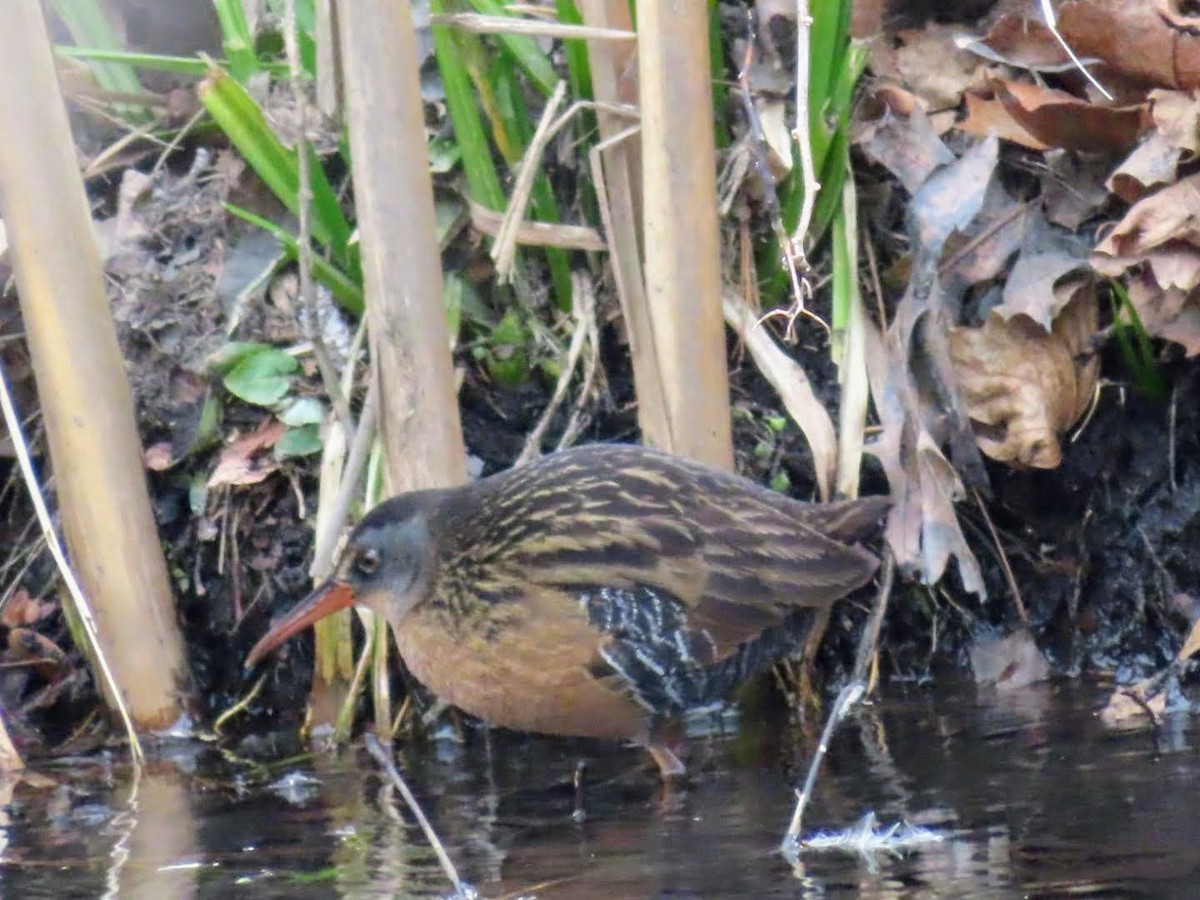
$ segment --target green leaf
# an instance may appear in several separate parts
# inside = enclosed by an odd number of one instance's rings
[[[771,480],[770,485],[773,490],[780,493],[786,493],[789,489],[791,485],[790,479],[786,472],[780,470]]]
[[[460,149],[471,198],[492,210],[503,210],[506,202],[494,164],[465,59],[464,45],[471,36],[458,33],[445,26],[433,25],[432,30],[436,57],[457,145]],[[430,12],[437,14],[448,13],[445,0],[430,0]]]
[[[232,341],[223,345],[207,359],[207,368],[212,372],[219,375],[223,375],[248,357],[267,350],[276,349],[271,345],[259,342],[244,342]]]
[[[463,302],[463,297],[466,290],[466,283],[462,276],[455,272],[448,272],[444,274],[443,285],[443,299],[446,315],[448,332],[452,343],[457,343],[461,327]]]
[[[502,385],[513,386],[523,383],[528,376],[529,370],[528,359],[525,349],[527,334],[519,315],[514,310],[509,310],[493,330],[491,337],[492,349],[488,356],[488,369],[493,378]]]
[[[269,407],[283,399],[290,387],[290,375],[300,367],[295,358],[274,347],[266,347],[243,357],[225,376],[224,383],[227,390],[244,401],[259,406]]]
[[[314,455],[322,450],[322,443],[317,425],[310,424],[288,429],[274,445],[274,453],[277,459]]]
[[[434,174],[445,174],[449,172],[461,161],[462,155],[461,150],[457,144],[448,138],[440,137],[435,137],[427,142],[430,170]]]
[[[768,416],[765,420],[768,427],[775,433],[781,433],[786,427],[788,420],[786,416]]]
[[[229,61],[231,74],[239,81],[244,83],[251,76],[261,70],[254,46],[254,37],[251,32],[240,0],[214,0],[214,7],[222,32],[222,43]]]
[[[283,409],[277,413],[278,418],[286,425],[293,427],[298,427],[308,425],[318,425],[323,421],[325,414],[325,406],[321,401],[315,398],[294,398]]]
[[[530,79],[541,93],[548,97],[552,94],[557,84],[558,78],[550,61],[533,38],[525,35],[507,34],[500,34],[495,36],[500,45]],[[470,0],[471,5],[482,15],[501,17],[511,16],[510,12],[497,0]]]

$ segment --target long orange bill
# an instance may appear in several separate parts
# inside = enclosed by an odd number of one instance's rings
[[[348,585],[335,581],[329,581],[318,588],[281,620],[275,623],[250,651],[245,662],[245,668],[251,668],[269,653],[294,635],[318,621],[337,611],[354,605],[355,599],[352,591]]]

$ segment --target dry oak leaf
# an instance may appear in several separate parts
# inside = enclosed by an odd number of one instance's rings
[[[1200,36],[1173,25],[1164,18],[1158,4],[1144,0],[1070,0],[1057,6],[1058,29],[1067,43],[1081,57],[1095,57],[1103,61],[1110,69],[1132,82],[1148,87],[1170,87],[1187,90],[1200,86]]]
[[[1095,295],[1091,289],[1083,291],[1060,315],[1049,333],[1023,313],[1006,320],[993,311],[982,327],[957,327],[950,332],[950,348],[960,388],[982,452],[994,460],[1033,468],[1056,468],[1062,461],[1060,438],[1085,411],[1094,392],[1097,374],[1094,359],[1081,366],[1075,361],[1079,343],[1094,334],[1098,326]]]
[[[958,126],[962,131],[983,136],[992,133],[1035,150],[1042,150],[1053,147],[1083,151],[1123,150],[1133,145],[1149,123],[1145,108],[1141,105],[1114,107],[1097,105],[1065,92],[1027,83],[993,79],[989,85],[991,97],[975,94],[966,94],[968,117]]]
[[[1191,157],[1200,152],[1200,102],[1192,94],[1169,90],[1150,91],[1150,107],[1154,130],[1129,155],[1118,167],[1107,181],[1107,189],[1132,205],[1152,188],[1176,182],[1178,166],[1183,156]]]
[[[1104,275],[1115,277],[1146,261],[1159,287],[1189,291],[1200,284],[1200,172],[1160,190],[1136,203],[1096,246],[1091,258],[1092,267]]]
[[[1190,357],[1200,354],[1200,290],[1185,292],[1176,288],[1161,289],[1150,276],[1144,275],[1129,279],[1127,286],[1130,301],[1136,310],[1142,325],[1149,334],[1180,344],[1184,348],[1185,356]]]

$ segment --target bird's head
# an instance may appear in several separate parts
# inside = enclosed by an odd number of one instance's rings
[[[292,636],[336,611],[355,605],[366,606],[396,625],[429,594],[435,563],[435,550],[428,523],[427,506],[420,495],[405,495],[384,503],[372,510],[353,531],[340,555],[333,575],[269,629],[249,653],[245,665],[249,668]]]

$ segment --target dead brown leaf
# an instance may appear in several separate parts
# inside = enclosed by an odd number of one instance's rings
[[[1161,133],[1153,132],[1142,141],[1117,168],[1106,182],[1107,189],[1130,205],[1135,203],[1150,190],[1175,181],[1180,153],[1178,148],[1171,146]]]
[[[960,48],[958,41],[962,28],[930,23],[919,29],[900,30],[888,40],[875,40],[870,46],[870,68],[877,76],[903,85],[923,99],[932,110],[957,107],[965,90],[974,86],[980,86],[985,82],[988,63],[977,56]]]
[[[1062,460],[1061,437],[1087,408],[1095,388],[1097,371],[1094,358],[1081,365],[1075,361],[1083,343],[1098,329],[1098,315],[1094,289],[1089,284],[1079,289],[1075,298],[1058,317],[1049,333],[1024,313],[1006,320],[994,311],[981,328],[953,328],[950,337],[951,354],[980,449],[990,458],[1030,468],[1056,468]]]
[[[1169,22],[1155,3],[1144,0],[1069,0],[1057,6],[1058,27],[1062,36],[1079,56],[1099,58],[1115,73],[1134,83],[1149,87],[1166,87],[1189,90],[1200,86],[1200,36]]]
[[[34,625],[52,613],[57,608],[55,603],[33,599],[26,588],[22,587],[16,589],[0,610],[0,624],[10,628]]]
[[[883,428],[879,440],[866,449],[880,460],[889,481],[893,502],[884,533],[901,571],[916,573],[924,584],[934,584],[942,577],[951,557],[956,557],[964,589],[985,598],[986,590],[976,558],[966,542],[956,516],[954,502],[965,494],[960,479],[921,421],[913,382],[905,357],[897,355],[892,332],[886,341],[872,324],[867,333],[867,367],[872,394]]]
[[[1040,215],[1032,214],[1026,216],[1022,250],[1005,281],[1001,303],[993,312],[1006,319],[1019,315],[1027,316],[1048,332],[1060,310],[1073,299],[1078,284],[1055,289],[1070,273],[1087,268],[1086,249],[1072,236],[1051,228]]]
[[[993,79],[985,92],[967,95],[968,118],[958,125],[961,130],[982,136],[992,133],[1036,150],[1052,147],[1085,151],[1123,150],[1133,145],[1139,134],[1149,125],[1144,109],[1141,105],[1118,107],[1101,106],[1068,93],[1028,83]]]
[[[993,23],[988,32],[979,42],[995,54],[997,58],[1008,65],[1033,71],[1050,72],[1062,71],[1074,65],[1049,28],[1039,19],[1009,13],[1001,16]]]
[[[1105,183],[1110,167],[1109,161],[1100,155],[1084,155],[1062,150],[1046,151],[1044,158],[1046,166],[1041,179],[1041,196],[1044,213],[1047,221],[1075,232],[1082,223],[1095,216],[1107,202],[1109,192]]]
[[[1149,334],[1180,344],[1188,358],[1200,354],[1200,290],[1185,292],[1176,288],[1161,289],[1150,275],[1146,274],[1128,279],[1127,288],[1130,301],[1137,312],[1142,325]]]
[[[217,464],[208,481],[209,488],[225,485],[237,486],[260,483],[279,467],[273,455],[262,453],[275,445],[286,429],[283,423],[275,418],[265,419],[254,432],[237,438],[222,450]]]
[[[1197,101],[1197,91],[1189,93],[1179,91],[1163,90],[1150,91],[1151,114],[1156,129],[1170,145],[1180,150],[1193,154],[1200,152],[1200,105]]]
[[[1190,291],[1200,283],[1200,172],[1187,177],[1138,201],[1096,247],[1091,258],[1093,268],[1105,275],[1115,277],[1144,262],[1148,264],[1159,287]]]
[[[937,168],[953,161],[955,157],[936,134],[927,114],[926,104],[914,95],[895,88],[885,88],[875,95],[882,109],[877,118],[857,124],[853,140],[868,157],[893,173],[910,194],[915,192]]]
[[[1150,108],[1154,129],[1117,168],[1107,182],[1108,189],[1131,205],[1151,189],[1175,182],[1179,163],[1183,157],[1193,157],[1200,149],[1200,104],[1194,96],[1180,91],[1156,90],[1150,92]]]

